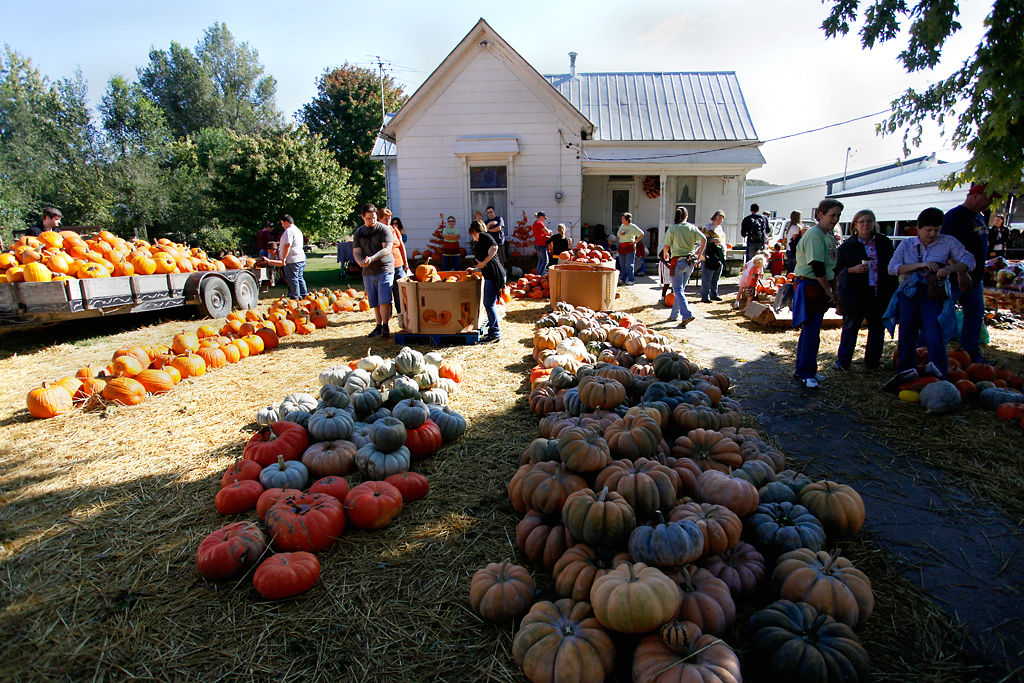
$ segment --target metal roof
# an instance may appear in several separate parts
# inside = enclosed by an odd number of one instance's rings
[[[881,192],[903,188],[916,187],[928,185],[936,185],[942,180],[950,175],[963,169],[967,162],[941,163],[936,165],[919,169],[864,185],[833,193],[828,196],[833,197],[851,196]]]
[[[595,125],[594,139],[613,141],[716,141],[757,140],[757,136],[743,97],[735,72],[677,72],[673,73],[588,73],[545,75],[546,79],[574,106]]]

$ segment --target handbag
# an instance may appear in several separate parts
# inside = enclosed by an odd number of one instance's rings
[[[947,297],[945,283],[940,282],[936,272],[929,269],[925,271],[926,298],[935,301],[944,301]],[[917,245],[920,260],[924,263],[923,256],[921,251],[920,244]]]

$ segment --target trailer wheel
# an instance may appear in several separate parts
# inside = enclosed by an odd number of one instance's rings
[[[200,287],[200,309],[208,316],[212,318],[223,318],[232,310],[232,298],[230,288],[224,280],[216,276],[208,276],[202,280]]]
[[[239,275],[233,284],[233,290],[235,306],[243,310],[249,310],[255,308],[258,302],[258,286],[254,278],[249,273]]]

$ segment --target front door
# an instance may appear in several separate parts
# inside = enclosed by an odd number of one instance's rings
[[[621,220],[622,214],[631,211],[631,188],[627,187],[617,188],[610,188],[610,198],[611,214],[609,224],[609,235],[615,234],[621,224]]]

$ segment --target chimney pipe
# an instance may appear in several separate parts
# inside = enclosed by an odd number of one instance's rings
[[[576,74],[576,70],[575,65],[578,54],[575,52],[569,52],[568,54],[570,61],[570,78],[575,78]]]

